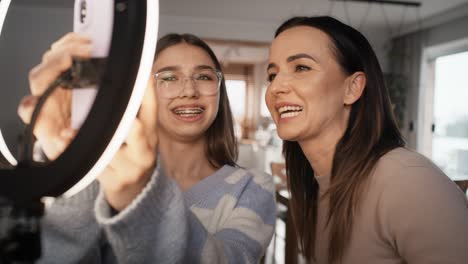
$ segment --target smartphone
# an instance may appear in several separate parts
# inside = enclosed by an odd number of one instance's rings
[[[107,57],[109,52],[112,34],[114,9],[114,0],[75,0],[74,7],[74,12],[73,31],[89,37],[92,42],[92,50],[90,59],[86,59],[74,58],[72,68],[73,80],[70,85],[72,92],[71,121],[71,127],[75,129],[79,129],[86,118],[94,102],[98,89],[98,85],[104,71]]]

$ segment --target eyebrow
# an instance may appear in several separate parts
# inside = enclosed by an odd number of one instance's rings
[[[292,55],[287,58],[286,61],[289,63],[295,60],[301,59],[303,58],[310,59],[317,63],[318,63],[318,60],[312,56],[308,54],[304,53],[300,53],[298,54]],[[269,63],[267,67],[267,71],[271,68],[276,67],[278,66],[274,63]]]
[[[166,66],[168,67],[164,67],[158,70],[156,73],[167,71],[173,71],[180,70],[180,67],[176,66]]]
[[[298,53],[300,54],[296,54],[291,56],[287,58],[287,62],[291,62],[298,59],[305,58],[310,59],[316,62],[317,64],[318,62],[318,60],[312,56],[308,54],[304,53]]]
[[[211,66],[207,65],[199,65],[195,67],[196,70],[200,70],[207,69],[215,70],[216,69]]]
[[[267,71],[271,68],[277,67],[278,66],[274,63],[269,63],[267,67]]]
[[[157,73],[165,71],[176,71],[181,70],[181,67],[179,66],[168,66],[160,69],[155,73]],[[198,65],[193,69],[198,70],[209,69],[213,70],[215,69],[211,66],[207,65]]]

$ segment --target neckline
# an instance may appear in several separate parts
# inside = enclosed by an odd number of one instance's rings
[[[209,176],[205,178],[184,192],[183,193],[186,202],[188,207],[189,207],[201,200],[212,190],[218,190],[217,186],[223,183],[226,177],[232,174],[232,172],[237,169],[229,165],[225,165],[219,169]]]
[[[330,176],[326,176],[322,175],[323,176],[314,176],[319,186],[319,193],[322,194],[326,191],[327,191],[330,185]]]

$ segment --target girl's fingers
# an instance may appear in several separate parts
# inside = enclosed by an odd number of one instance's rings
[[[55,145],[55,150],[56,152],[55,157],[56,157],[62,153],[66,148],[69,145],[70,141],[59,137],[58,137],[54,139]]]
[[[128,152],[126,146],[122,146],[116,154],[109,165],[113,169],[114,173],[114,181],[118,184],[120,189],[130,186],[139,182],[143,179],[145,175],[144,173],[144,169],[139,166],[135,163],[133,159],[128,156]]]
[[[134,120],[132,127],[126,140],[126,146],[125,151],[128,158],[132,160],[134,163],[138,164],[142,167],[147,167],[152,165],[155,161],[156,150],[153,148],[145,130],[146,129],[138,118]]]
[[[91,43],[91,40],[87,37],[83,35],[79,34],[75,32],[69,32],[61,38],[53,43],[51,46],[51,50],[57,49],[58,48],[68,43],[73,42],[79,42],[84,44],[89,43]]]
[[[43,61],[29,72],[29,79],[31,91],[33,95],[41,95],[53,81],[61,74],[72,66],[73,58],[76,57],[81,57],[86,58],[91,56],[91,44],[78,42],[69,42],[49,51],[43,56]]]
[[[100,183],[105,189],[114,190],[116,190],[118,181],[116,179],[116,174],[112,166],[108,165],[101,174],[98,175],[97,179]]]
[[[130,130],[125,142],[126,144],[126,151],[127,151],[131,154],[136,154],[140,152],[141,151],[146,151],[147,146],[146,141],[144,129],[141,122],[137,117],[133,122],[133,123]]]
[[[153,117],[156,110],[157,103],[154,83],[152,76],[148,81],[141,107],[140,108],[140,113],[144,114],[148,113],[152,115]]]
[[[65,44],[52,50],[49,50],[43,54],[42,63],[46,63],[50,61],[55,59],[59,56],[63,56],[63,54],[66,54],[72,57],[81,57],[85,58],[90,57],[91,53],[92,46],[91,43],[75,42],[72,42]]]
[[[75,137],[78,131],[76,129],[70,128],[65,128],[60,131],[60,136],[62,139],[69,140],[73,140]]]
[[[22,98],[17,110],[17,112],[19,116],[24,123],[29,124],[32,116],[32,114],[37,103],[38,98],[35,96],[33,96],[29,95],[31,96],[26,96]]]
[[[155,134],[157,125],[157,103],[155,89],[152,78],[148,82],[148,83],[142,103],[138,113],[138,119],[142,122],[142,126],[143,126],[148,136]]]

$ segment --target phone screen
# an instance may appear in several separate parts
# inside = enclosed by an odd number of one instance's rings
[[[112,34],[114,7],[114,0],[75,0],[74,11],[74,31],[90,38],[92,42],[92,58],[88,60],[79,59],[79,58],[74,59],[72,70],[77,78],[73,85],[72,92],[71,128],[79,129],[86,118],[94,102],[98,89],[99,80],[104,70],[107,56],[109,51]]]

